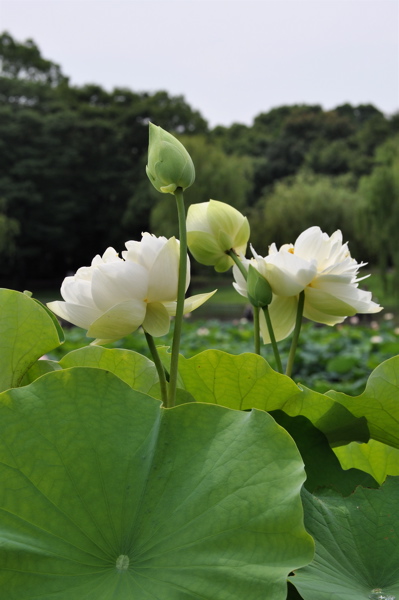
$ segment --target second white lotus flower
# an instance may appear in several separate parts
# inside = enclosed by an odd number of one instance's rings
[[[179,241],[173,237],[169,239],[144,233],[140,242],[128,241],[121,259],[113,248],[108,248],[101,258],[98,254],[94,259],[90,267],[81,267],[74,276],[66,277],[61,285],[61,294],[64,301],[49,302],[47,306],[59,317],[87,330],[87,337],[96,338],[95,343],[109,343],[127,335],[142,326],[146,332],[155,337],[164,335],[169,331],[170,317],[175,315],[177,294],[179,259]],[[184,313],[190,312],[205,302],[214,292],[193,296],[185,300]],[[189,257],[186,284],[186,290],[190,282]]]
[[[305,299],[303,316],[309,320],[329,325],[340,323],[347,317],[360,313],[377,313],[383,308],[371,300],[371,293],[358,288],[359,280],[357,276],[359,268],[365,266],[351,257],[347,243],[343,244],[341,231],[337,230],[330,237],[318,227],[311,227],[303,232],[297,239],[294,245],[290,244],[283,245],[278,251],[274,243],[270,246],[268,256],[262,258],[252,249],[254,259],[241,261],[247,269],[250,263],[266,278],[272,288],[273,296],[269,309],[275,335],[277,341],[284,339],[294,330],[299,294],[304,291]],[[246,281],[236,266],[232,269],[237,283],[232,284],[241,295],[247,296]],[[270,339],[265,320],[261,313],[260,326],[264,343],[269,343]]]

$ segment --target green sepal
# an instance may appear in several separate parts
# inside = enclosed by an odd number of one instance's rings
[[[247,291],[249,300],[254,307],[263,308],[270,304],[273,296],[271,287],[267,280],[265,279],[253,265],[249,264],[247,283]]]

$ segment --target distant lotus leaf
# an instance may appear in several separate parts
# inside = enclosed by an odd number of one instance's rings
[[[160,402],[131,388],[114,375],[100,369],[76,367],[46,374],[30,385],[3,393],[0,398],[0,503],[1,510],[0,587],[7,600],[186,600],[285,600],[288,572],[309,563],[313,555],[313,541],[304,528],[300,491],[304,478],[303,464],[292,438],[264,411],[241,412],[194,402],[171,409],[161,409]]]
[[[314,536],[316,544],[316,553],[314,561],[309,565],[299,570],[289,579],[297,588],[304,600],[392,600],[399,598],[399,516],[398,512],[399,500],[399,477],[391,477],[380,489],[371,489],[357,488],[354,494],[346,498],[328,489],[312,495],[304,490],[303,494],[305,514],[305,523],[309,532]]]
[[[364,392],[358,396],[352,397],[345,394],[333,391],[327,392],[329,397],[345,406],[352,414],[358,417],[365,416],[367,420],[371,438],[399,449],[399,355],[380,364],[370,375]]]
[[[63,341],[62,331],[53,315],[41,304],[27,295],[16,291],[5,289],[0,289],[0,328],[1,332],[0,341],[0,391],[19,386],[27,370],[43,355],[60,345]]]
[[[179,364],[180,383],[199,402],[206,402],[220,405],[239,410],[258,408],[266,411],[281,410],[291,416],[304,415],[319,429],[324,433],[331,445],[338,445],[352,441],[367,441],[369,438],[366,420],[355,418],[350,412],[327,396],[298,385],[291,379],[274,371],[262,357],[252,354],[233,355],[216,350],[207,350],[190,359],[180,357]]]
[[[346,446],[342,446],[334,450],[343,468],[346,469],[357,468],[370,474],[379,484],[383,483],[388,475],[399,476],[399,449],[381,443],[372,439],[366,444],[351,443]]]

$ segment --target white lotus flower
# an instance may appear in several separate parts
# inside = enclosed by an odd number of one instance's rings
[[[268,280],[273,292],[273,299],[269,307],[270,314],[277,342],[286,337],[294,330],[299,295],[300,291],[305,291],[304,317],[319,323],[334,325],[357,313],[377,313],[383,308],[371,300],[371,293],[358,288],[358,282],[367,277],[357,278],[358,270],[366,263],[359,263],[351,257],[347,243],[342,244],[342,233],[338,230],[329,236],[318,227],[311,227],[303,232],[297,239],[294,245],[286,244],[278,250],[274,243],[270,247],[268,256],[262,258],[251,247],[254,258],[242,261],[247,269],[249,262]],[[232,270],[237,282],[232,284],[240,294],[246,296],[246,282],[236,265]],[[260,326],[264,342],[269,344],[270,340],[263,314],[261,313]]]
[[[131,333],[141,326],[151,335],[157,337],[168,333],[170,325],[170,316],[175,316],[177,295],[179,258],[179,241],[173,238],[156,237],[148,233],[144,233],[140,242],[128,241],[121,259],[113,248],[108,248],[102,256],[97,255],[93,260],[91,266],[79,268],[75,275],[65,278],[61,287],[61,294],[64,300],[46,304],[57,316],[87,330],[87,337],[97,338],[94,343],[108,343]],[[185,300],[184,313],[190,312],[205,302],[214,292],[194,296]],[[187,256],[188,265],[186,283],[186,290],[190,280],[189,260]]]

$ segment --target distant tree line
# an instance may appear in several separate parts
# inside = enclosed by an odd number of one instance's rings
[[[98,85],[72,86],[57,64],[43,58],[36,44],[30,40],[20,43],[4,32],[0,37],[0,285],[22,289],[35,280],[46,281],[60,279],[112,245],[119,251],[127,239],[139,239],[143,230],[169,236],[177,233],[172,196],[160,196],[152,187],[145,174],[148,140],[148,122],[152,121],[178,136],[192,155],[197,171],[196,184],[186,192],[187,204],[212,198],[230,203],[250,217],[254,245],[259,253],[266,254],[268,244],[292,241],[307,226],[318,224],[328,233],[340,227],[360,258],[377,261],[383,271],[392,266],[399,268],[399,251],[395,236],[399,225],[399,114],[388,117],[371,105],[353,106],[346,104],[326,112],[318,105],[283,106],[257,116],[251,126],[240,124],[210,129],[205,119],[179,96],[175,98],[164,91],[149,94],[118,88],[109,93]]]

